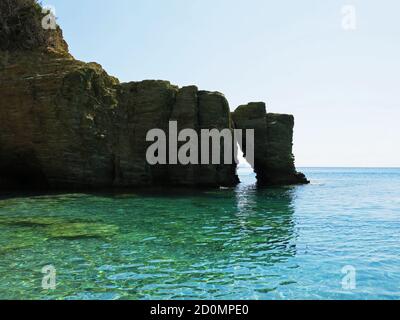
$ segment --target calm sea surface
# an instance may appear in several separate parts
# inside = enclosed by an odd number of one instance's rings
[[[68,194],[39,196],[0,196],[0,299],[252,299],[400,299],[400,169],[328,169],[308,168],[303,170],[312,181],[312,185],[304,186],[256,190],[254,173],[245,170],[241,171],[242,184],[236,189],[207,191],[159,191],[113,195]],[[42,267],[52,265],[56,270],[56,290],[42,289]]]

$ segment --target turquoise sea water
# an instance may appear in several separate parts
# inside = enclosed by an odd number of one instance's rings
[[[254,187],[255,177],[250,171],[241,170],[242,183],[237,189],[205,191],[175,190],[122,194],[71,194],[36,196],[1,196],[0,201],[0,299],[300,299],[400,299],[400,169],[309,169],[302,169],[312,181],[312,185],[258,190]],[[51,265],[56,268],[56,290],[42,290],[42,266]],[[350,290],[342,285],[342,270],[346,265],[355,269],[356,288]]]

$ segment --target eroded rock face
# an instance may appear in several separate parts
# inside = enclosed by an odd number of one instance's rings
[[[235,166],[216,165],[204,166],[183,166],[149,165],[146,159],[146,151],[151,143],[146,141],[146,135],[149,130],[157,128],[168,132],[169,121],[177,120],[181,128],[225,128],[230,126],[229,108],[225,98],[220,94],[197,91],[195,87],[179,88],[165,81],[148,81],[120,84],[117,79],[110,77],[98,64],[85,64],[60,55],[36,52],[26,60],[20,54],[13,56],[11,61],[0,74],[0,122],[0,176],[4,185],[32,184],[36,186],[48,186],[52,188],[83,188],[128,187],[161,185],[196,186],[231,186],[236,183]],[[212,111],[218,120],[213,123],[207,114]]]
[[[178,121],[178,129],[219,129],[232,128],[232,120],[228,102],[222,94],[217,92],[200,91],[194,86],[179,88],[166,81],[149,80],[140,82],[122,83],[107,74],[97,63],[85,63],[75,60],[69,53],[60,29],[44,30],[40,28],[41,10],[34,0],[5,0],[0,3],[0,175],[0,188],[87,188],[136,187],[166,185],[203,187],[234,186],[239,182],[236,172],[236,165],[149,165],[146,159],[146,150],[151,143],[146,141],[146,135],[149,130],[157,128],[168,132],[169,121]],[[239,108],[234,114],[235,122],[239,128],[256,128],[256,169],[259,179],[264,183],[299,182],[301,177],[295,173],[291,151],[293,120],[290,116],[266,115],[265,108],[257,104]],[[21,20],[25,24],[21,30],[17,27]]]
[[[255,129],[255,135],[254,146],[255,152],[254,165],[254,169],[257,175],[258,183],[263,186],[274,185],[297,184],[303,184],[308,182],[304,175],[296,171],[292,149],[293,141],[294,117],[291,115],[267,113],[265,103],[251,103],[238,107],[232,115],[235,127],[239,129]],[[243,150],[246,150],[246,142],[244,138]]]
[[[87,65],[60,54],[37,52],[19,52],[12,55],[7,66],[0,73],[0,176],[7,186],[11,183],[18,186],[25,185],[58,187],[97,183],[100,187],[108,185],[112,170],[107,138],[101,136],[103,132],[113,125],[108,121],[115,103],[110,103],[115,95],[105,84],[113,85],[114,79],[107,76],[102,69],[94,65]],[[20,173],[20,168],[24,168],[26,172]],[[94,116],[94,122],[90,116]]]

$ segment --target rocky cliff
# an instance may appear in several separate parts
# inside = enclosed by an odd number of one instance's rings
[[[255,129],[254,146],[255,150],[254,161],[254,170],[257,175],[257,181],[261,186],[291,184],[303,184],[308,182],[304,174],[297,172],[294,163],[294,156],[292,151],[293,143],[294,118],[292,115],[267,113],[265,103],[262,102],[258,103],[250,103],[246,105],[239,106],[232,114],[233,120],[236,128],[243,129]],[[246,141],[244,140],[243,150],[246,150]]]
[[[146,142],[146,135],[149,130],[156,128],[167,130],[169,121],[177,121],[179,129],[191,128],[197,131],[206,128],[254,128],[256,132],[256,156],[255,169],[261,184],[306,183],[305,177],[295,171],[292,150],[293,116],[266,114],[264,104],[253,104],[242,106],[232,115],[227,101],[221,93],[215,92],[199,91],[195,86],[179,88],[166,81],[150,81],[122,83],[107,74],[97,63],[85,63],[75,60],[70,54],[59,27],[54,30],[43,30],[41,22],[43,15],[41,8],[34,0],[2,0],[0,6],[0,188],[88,188],[133,187],[161,185],[192,186],[232,186],[238,183],[235,165],[149,165],[146,159],[146,151],[150,143]]]

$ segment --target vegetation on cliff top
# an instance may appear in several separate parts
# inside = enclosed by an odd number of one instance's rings
[[[63,39],[61,29],[57,26],[55,30],[47,30],[42,27],[42,21],[46,14],[41,5],[35,0],[2,0],[0,3],[0,50],[6,51],[7,50],[13,51],[18,50],[46,49],[50,48],[57,51],[68,51],[67,43]]]

